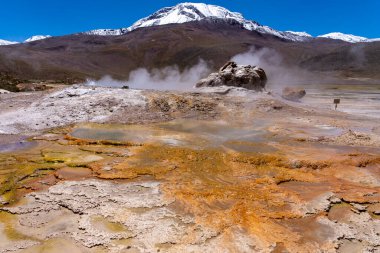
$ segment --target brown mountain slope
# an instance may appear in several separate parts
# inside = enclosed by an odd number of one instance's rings
[[[265,35],[243,29],[237,24],[229,23],[219,20],[207,20],[199,22],[194,22],[139,29],[122,36],[107,36],[73,35],[51,38],[24,44],[5,46],[0,47],[0,72],[5,72],[22,79],[44,79],[63,80],[67,78],[80,78],[93,77],[98,78],[105,75],[109,75],[121,79],[126,79],[131,71],[140,67],[151,69],[177,64],[181,69],[196,64],[201,58],[209,62],[215,69],[222,65],[233,56],[246,51],[253,47],[260,48],[264,47],[274,49],[282,56],[284,65],[291,66],[298,66],[315,71],[337,71],[333,74],[347,74],[351,73],[364,77],[379,77],[378,71],[380,52],[380,43],[373,43],[351,44],[341,41],[325,39],[317,39],[310,42],[289,42],[270,35]],[[365,65],[347,65],[347,59],[351,59],[350,52],[361,45],[365,60]]]
[[[373,42],[371,43],[359,43],[346,45],[335,49],[332,51],[321,54],[310,58],[300,63],[300,66],[311,70],[322,71],[339,71],[343,76],[350,77],[370,77],[380,79],[380,42]]]

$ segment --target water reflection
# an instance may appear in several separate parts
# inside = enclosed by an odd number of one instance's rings
[[[13,152],[19,150],[21,150],[33,147],[37,143],[30,141],[28,141],[27,138],[28,137],[22,136],[16,138],[12,138],[12,140],[1,142],[0,143],[0,153],[4,153]]]

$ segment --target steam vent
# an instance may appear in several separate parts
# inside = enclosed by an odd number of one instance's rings
[[[227,86],[231,86],[240,87],[252,90],[258,91],[262,91],[265,87],[267,81],[267,77],[265,71],[261,68],[256,66],[246,65],[238,65],[234,62],[230,61],[225,64],[217,73],[212,73],[206,78],[199,81],[196,85],[196,87],[213,87],[226,85]]]

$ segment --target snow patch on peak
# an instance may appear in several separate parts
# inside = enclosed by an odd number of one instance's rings
[[[0,39],[0,46],[8,45],[17,44],[20,42],[9,41]]]
[[[47,35],[37,35],[33,36],[25,40],[24,43],[26,43],[34,41],[41,40],[52,37],[53,36]]]
[[[132,25],[128,30],[133,30],[142,27],[161,25],[176,23],[182,23],[200,20],[207,18],[234,19],[240,23],[244,23],[245,21],[243,17],[240,13],[232,12],[222,7],[218,6],[201,3],[190,3],[181,3],[175,6],[171,7],[167,7],[162,9],[145,18],[139,20]]]
[[[292,41],[296,41],[300,42],[309,41],[314,38],[313,37],[313,36],[305,32],[300,32],[288,31],[284,31],[286,32],[281,32],[281,33],[283,36],[285,38]]]
[[[309,38],[313,37],[313,36],[306,32],[300,32],[290,31],[286,31],[286,33],[294,34],[294,35],[306,37],[311,37]]]
[[[367,38],[350,34],[346,34],[338,32],[334,32],[330,33],[318,36],[318,37],[323,38],[327,38],[331,39],[340,40],[352,43],[365,42],[369,41],[368,40]]]
[[[86,32],[85,33],[85,34],[92,35],[109,36],[115,36],[122,35],[123,33],[123,29],[95,29],[97,30],[93,30]]]

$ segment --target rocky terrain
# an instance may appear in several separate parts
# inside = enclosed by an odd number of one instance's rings
[[[379,119],[349,114],[286,100],[274,92],[257,92],[229,86],[199,88],[191,92],[140,90],[94,87],[75,85],[36,92],[0,94],[0,252],[261,252],[376,252],[380,250],[380,144]]]

